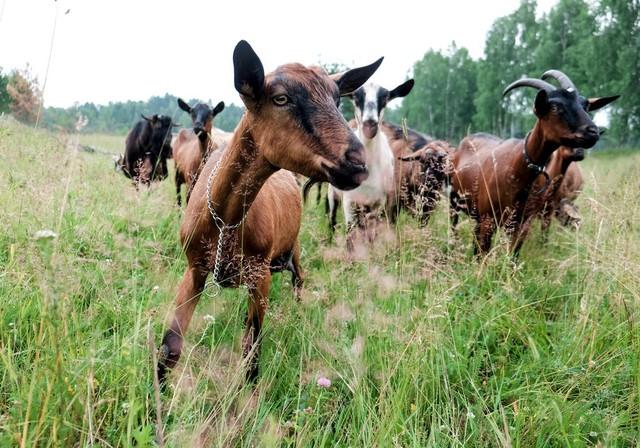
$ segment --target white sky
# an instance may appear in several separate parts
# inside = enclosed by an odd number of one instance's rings
[[[58,16],[57,27],[45,95],[46,106],[71,106],[75,101],[105,104],[110,101],[141,100],[168,92],[184,98],[198,98],[242,104],[233,86],[232,50],[239,39],[246,39],[259,55],[267,73],[286,61],[307,64],[322,62],[339,62],[351,66],[365,65],[384,55],[386,59],[372,80],[390,89],[403,81],[414,63],[429,49],[446,49],[452,41],[467,48],[475,58],[482,57],[486,33],[495,19],[516,9],[520,0],[436,0],[351,1],[347,0],[279,1],[228,0],[224,1],[100,0],[0,0],[0,66],[5,71],[29,64],[42,85],[44,81],[54,20]],[[547,12],[557,0],[538,0],[538,13]]]

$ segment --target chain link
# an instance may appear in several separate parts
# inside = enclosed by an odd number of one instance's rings
[[[206,190],[207,198],[207,205],[214,223],[219,231],[213,273],[214,281],[217,285],[220,268],[220,260],[222,255],[223,241],[225,231],[229,231],[237,229],[244,221],[246,216],[246,212],[238,223],[231,225],[227,225],[221,217],[215,211],[211,197],[211,187],[212,181],[221,163],[221,161],[225,153],[223,152],[218,159],[215,165],[209,175],[207,181],[207,186]]]

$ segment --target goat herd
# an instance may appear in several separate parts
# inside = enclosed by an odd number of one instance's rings
[[[370,65],[330,76],[321,68],[288,63],[265,75],[261,61],[248,42],[240,41],[233,52],[234,83],[247,109],[232,135],[212,128],[213,117],[224,109],[222,101],[213,109],[203,103],[192,107],[178,99],[179,107],[192,117],[193,129],[182,129],[170,143],[172,119],[163,115],[143,118],[127,136],[125,156],[117,164],[127,176],[146,183],[167,177],[166,158],[174,156],[178,206],[181,202],[181,184],[187,184],[187,204],[179,235],[189,262],[177,292],[175,314],[162,342],[158,367],[158,380],[164,385],[168,370],[176,366],[182,350],[184,337],[209,272],[221,287],[247,286],[249,298],[243,345],[248,380],[255,380],[258,372],[259,337],[267,305],[271,274],[290,270],[297,299],[303,284],[298,237],[302,213],[300,185],[295,173],[309,178],[303,188],[305,197],[313,184],[328,182],[327,208],[331,230],[335,230],[337,208],[342,204],[347,227],[347,248],[352,251],[355,238],[384,216],[393,223],[400,209],[406,209],[426,225],[445,185],[449,187],[451,222],[455,229],[461,211],[475,220],[475,254],[485,254],[490,248],[493,233],[499,225],[511,237],[511,249],[517,254],[536,216],[541,218],[545,230],[556,213],[568,224],[580,222],[572,203],[583,182],[577,162],[598,140],[601,132],[588,115],[619,97],[584,98],[569,78],[558,70],[548,70],[541,79],[523,78],[506,87],[504,95],[519,87],[537,88],[534,110],[537,120],[524,139],[503,140],[488,134],[472,134],[463,139],[456,150],[449,144],[382,120],[385,107],[392,99],[409,95],[415,81],[409,80],[391,90],[371,84],[364,85],[381,64],[382,58]],[[340,97],[349,97],[355,104],[355,120],[348,124],[339,111]],[[543,79],[555,79],[558,88]]]

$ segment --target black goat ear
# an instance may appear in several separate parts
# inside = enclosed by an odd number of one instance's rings
[[[180,98],[178,98],[177,101],[179,108],[188,113],[191,113],[192,108],[184,101]]]
[[[602,108],[606,106],[620,97],[620,95],[615,95],[613,96],[593,98],[589,98],[587,101],[588,106],[587,110],[591,112]]]
[[[222,112],[225,107],[225,103],[222,101],[220,101],[215,107],[212,112],[212,114],[214,117],[221,112]]]
[[[242,39],[236,46],[233,53],[234,75],[234,84],[236,89],[240,94],[243,101],[249,110],[254,109],[259,103],[264,90],[264,83],[265,77],[263,65],[255,52],[249,44]]]
[[[383,61],[383,57],[371,64],[363,67],[356,68],[337,74],[331,75],[331,77],[338,86],[340,92],[340,96],[347,96],[351,94],[365,83],[375,72]]]
[[[414,85],[414,79],[410,79],[390,91],[389,96],[389,101],[395,98],[404,97],[409,94],[412,89]]]
[[[546,116],[549,111],[549,99],[548,94],[546,90],[539,90],[536,96],[534,106],[534,111],[535,115],[539,118]]]

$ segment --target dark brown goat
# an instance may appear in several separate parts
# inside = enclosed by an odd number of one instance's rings
[[[151,118],[141,114],[143,119],[137,122],[127,135],[125,142],[125,152],[116,162],[116,168],[122,171],[125,176],[131,179],[136,187],[141,183],[149,185],[151,181],[165,179],[168,174],[166,159],[172,157],[172,152],[170,144],[172,132],[172,127],[176,126],[168,116],[154,114]]]
[[[545,232],[550,225],[551,217],[555,214],[562,225],[567,226],[580,227],[581,218],[574,202],[582,190],[583,184],[583,176],[579,164],[575,163],[570,163],[567,168],[563,178],[556,192],[545,211],[548,211],[548,215],[543,215],[542,227]]]
[[[574,182],[576,174],[576,169],[579,177],[579,189],[582,184],[582,179],[577,162],[584,160],[584,149],[580,148],[572,148],[563,146],[554,152],[545,168],[545,171],[549,177],[550,181],[546,190],[539,194],[536,192],[541,190],[544,186],[541,179],[537,180],[532,196],[542,196],[543,200],[539,208],[538,214],[542,222],[541,227],[544,235],[547,233],[553,216],[560,208],[563,197],[567,192],[567,185]],[[577,194],[570,199],[574,200]]]
[[[409,146],[401,140],[391,141],[391,146],[395,156],[400,161],[395,165],[396,201],[399,206],[406,209],[420,220],[421,225],[427,225],[430,217],[441,196],[441,191],[445,183],[447,172],[446,168],[449,155],[454,149],[448,142],[437,140],[432,141],[416,151],[411,151]]]
[[[219,145],[212,137],[213,121],[214,117],[224,109],[224,102],[220,102],[212,109],[206,104],[200,103],[192,107],[179,98],[177,101],[180,108],[191,116],[193,129],[181,129],[172,143],[175,166],[175,179],[177,202],[179,207],[181,203],[181,185],[185,183],[187,187],[186,200],[188,204],[192,188],[205,161],[210,153],[218,149]]]
[[[538,89],[533,110],[538,120],[525,139],[511,139],[503,141],[487,134],[466,136],[451,156],[453,169],[451,179],[452,191],[451,195],[452,223],[455,228],[459,211],[464,211],[476,221],[475,232],[475,252],[486,253],[490,249],[493,234],[498,226],[503,227],[511,237],[511,248],[517,256],[525,235],[521,230],[526,203],[535,181],[542,173],[552,153],[560,146],[590,148],[598,141],[600,132],[587,113],[613,102],[619,96],[591,99],[587,99],[579,95],[574,85],[567,76],[555,69],[544,73],[543,78],[554,77],[560,84],[560,89],[542,80],[527,78],[516,81],[505,89],[504,95],[518,87],[532,87]]]
[[[243,342],[243,351],[248,363],[247,379],[254,380],[257,376],[260,333],[267,306],[272,273],[292,264],[296,289],[302,286],[299,258],[298,232],[300,227],[302,203],[299,188],[291,171],[322,181],[326,181],[344,190],[356,188],[368,176],[363,145],[349,128],[337,107],[339,98],[354,91],[372,75],[381,63],[381,59],[370,65],[330,77],[322,68],[291,64],[283,65],[265,76],[261,61],[247,42],[239,41],[233,54],[235,88],[240,94],[246,110],[227,148],[211,155],[196,183],[186,210],[180,233],[188,264],[177,292],[175,315],[163,339],[158,367],[159,378],[163,383],[168,370],[177,363],[182,350],[183,338],[205,285],[209,272],[213,272],[215,281],[223,287],[247,286],[249,292],[248,311]]]

